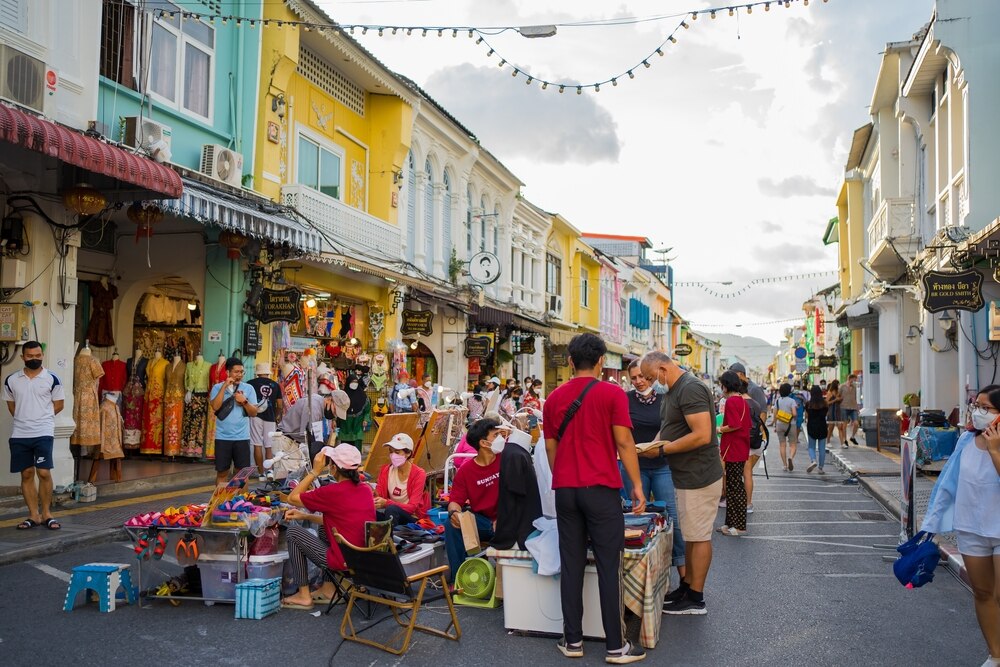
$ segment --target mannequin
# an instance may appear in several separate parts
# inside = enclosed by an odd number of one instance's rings
[[[175,353],[167,368],[165,375],[164,408],[164,431],[163,454],[169,456],[181,455],[186,365],[179,354]]]
[[[142,425],[143,435],[140,452],[146,454],[162,454],[164,441],[163,435],[164,423],[164,415],[163,406],[166,378],[166,373],[169,362],[163,358],[161,352],[157,349],[147,367],[147,380],[144,404]]]
[[[89,342],[85,342],[74,362],[73,392],[74,396],[73,415],[76,426],[70,440],[71,445],[90,447],[97,446],[101,443],[99,421],[99,382],[104,373],[102,366],[91,353]]]
[[[207,431],[209,376],[211,366],[204,358],[200,352],[192,363],[187,364],[184,376],[184,386],[186,391],[181,444],[181,455],[197,458],[203,457]]]
[[[98,474],[98,460],[105,459],[109,460],[109,476],[112,481],[117,482],[121,481],[122,460],[124,456],[123,447],[123,420],[117,405],[122,396],[117,392],[106,393],[100,407],[100,421],[101,443],[92,463],[88,480],[91,484],[96,482]]]
[[[121,360],[117,351],[114,351],[111,359],[102,363],[102,367],[104,371],[104,375],[101,379],[100,388],[102,396],[107,392],[123,392],[127,381],[127,368],[126,363]]]
[[[221,349],[216,363],[211,366],[209,373],[209,390],[216,384],[225,380],[227,376],[227,372],[225,368],[226,358]],[[214,411],[207,409],[208,415],[207,430],[205,442],[205,458],[214,459],[215,439],[215,430],[216,422]]]
[[[143,356],[141,349],[136,349],[133,357],[128,360],[127,365],[128,378],[123,394],[123,408],[124,426],[123,445],[125,449],[138,449],[142,440],[142,420],[145,390],[144,385],[146,374],[146,360]]]

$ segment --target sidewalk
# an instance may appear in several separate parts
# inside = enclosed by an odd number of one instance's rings
[[[899,521],[901,513],[902,491],[900,457],[896,450],[891,449],[880,452],[863,444],[843,449],[839,443],[828,446],[828,456],[832,456],[840,467],[853,477]],[[936,475],[928,476],[918,471],[914,479],[913,501],[915,531],[919,528],[927,508],[931,491],[937,479]],[[962,558],[957,549],[954,534],[938,534],[937,540],[942,556],[947,559],[948,566],[956,572],[964,582],[968,583],[968,578]],[[859,431],[858,440],[864,441]]]

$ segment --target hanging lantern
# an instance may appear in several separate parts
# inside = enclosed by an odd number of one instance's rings
[[[64,206],[81,216],[91,216],[103,210],[107,204],[107,199],[102,193],[88,184],[82,183],[71,187],[62,193]]]
[[[240,258],[242,248],[247,245],[248,239],[244,236],[230,230],[224,230],[219,237],[219,243],[227,249],[227,255],[229,259],[236,260]]]
[[[137,225],[136,234],[136,242],[137,244],[141,236],[145,236],[148,240],[153,234],[153,227],[163,219],[163,211],[156,203],[137,201],[132,203],[126,211],[126,215],[131,221]]]

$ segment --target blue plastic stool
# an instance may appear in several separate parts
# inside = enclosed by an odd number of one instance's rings
[[[98,595],[100,612],[107,613],[115,610],[116,606],[115,594],[120,585],[124,589],[126,603],[135,603],[138,598],[138,592],[132,583],[128,564],[106,563],[90,563],[73,568],[73,573],[68,588],[64,604],[64,611],[72,611],[76,596],[81,592],[92,590]]]

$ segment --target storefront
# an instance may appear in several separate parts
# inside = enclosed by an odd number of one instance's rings
[[[534,377],[542,376],[544,368],[544,340],[546,325],[532,318],[507,309],[489,306],[474,308],[469,319],[469,336],[479,336],[490,333],[494,342],[492,355],[479,360],[479,375],[487,378],[495,375],[504,380],[508,378],[522,379],[530,375]],[[474,378],[470,368],[470,377]]]

